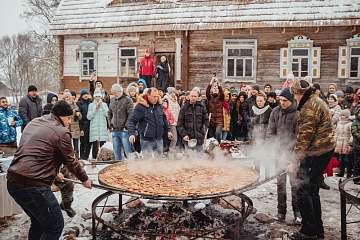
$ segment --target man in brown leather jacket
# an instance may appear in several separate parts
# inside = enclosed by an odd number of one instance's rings
[[[8,182],[8,189],[9,193],[22,208],[31,220],[28,239],[56,240],[60,238],[64,225],[64,221],[60,207],[50,187],[56,177],[60,178],[63,176],[59,172],[60,167],[63,163],[78,179],[82,181],[85,187],[90,188],[92,184],[84,170],[76,159],[71,142],[71,136],[68,127],[71,122],[73,111],[70,105],[64,101],[59,101],[53,108],[50,114],[33,120],[28,125],[22,134],[18,149],[11,164],[7,174]]]

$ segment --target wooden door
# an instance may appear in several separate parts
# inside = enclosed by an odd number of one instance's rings
[[[161,56],[165,56],[167,59],[170,66],[169,85],[169,86],[174,87],[175,85],[175,52],[158,52],[156,53],[155,54],[155,65],[157,65],[161,62],[160,61]]]

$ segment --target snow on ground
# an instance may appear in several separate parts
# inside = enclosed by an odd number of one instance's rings
[[[85,188],[80,185],[76,185],[75,190],[73,207],[77,211],[77,215],[71,219],[63,212],[65,220],[65,227],[64,232],[66,232],[72,227],[77,226],[80,230],[80,240],[92,239],[88,229],[91,229],[91,219],[85,220],[80,215],[91,213],[91,205],[94,199],[105,191],[94,188],[90,190]],[[335,177],[326,178],[326,181],[331,187],[330,191],[321,190],[321,197],[326,240],[336,240],[340,239],[340,195],[337,188],[339,178]],[[265,234],[269,233],[269,229],[283,230],[289,232],[295,231],[298,227],[292,225],[292,216],[290,191],[288,191],[288,208],[287,221],[284,225],[276,222],[264,224],[259,222],[255,219],[253,214],[248,218],[244,226],[244,231],[241,238],[245,240],[260,239],[268,239]],[[277,212],[276,180],[274,180],[246,193],[251,198],[258,213],[264,213],[271,217],[275,216]],[[28,217],[24,214],[19,214],[5,224],[5,226],[0,227],[0,240],[21,240],[26,239],[29,222]],[[353,240],[360,239],[360,223],[349,225],[348,230],[349,240]],[[92,180],[96,181],[97,173],[102,167],[95,167],[87,166],[86,168]],[[360,211],[354,207],[352,212],[349,216],[349,220],[360,220]],[[127,201],[129,197],[124,197],[122,201]],[[58,191],[56,195],[59,200],[60,195]]]

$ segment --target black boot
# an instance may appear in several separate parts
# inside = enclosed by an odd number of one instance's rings
[[[73,209],[72,209],[71,205],[71,201],[70,203],[68,202],[61,202],[60,206],[62,210],[64,210],[67,214],[68,216],[72,218],[76,215],[76,211]]]

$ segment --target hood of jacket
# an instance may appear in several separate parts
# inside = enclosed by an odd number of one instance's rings
[[[51,103],[53,97],[56,97],[58,101],[58,97],[55,93],[49,92],[47,95],[47,102],[48,104]]]

